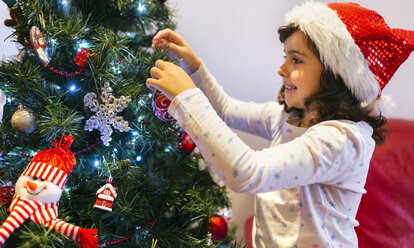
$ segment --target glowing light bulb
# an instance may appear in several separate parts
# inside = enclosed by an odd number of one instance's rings
[[[82,40],[78,45],[78,50],[76,51],[81,52],[82,48],[85,48],[86,49],[90,47],[90,45],[86,40]]]
[[[71,92],[75,92],[77,89],[76,85],[73,84],[69,86],[69,91]]]
[[[138,5],[138,8],[137,8],[140,13],[144,13],[146,11],[146,7],[143,5],[141,1],[140,1]]]
[[[142,156],[140,155],[139,154],[136,158],[136,162],[137,160],[138,162],[142,160]]]
[[[95,167],[99,167],[100,163],[99,160],[95,160],[94,165]]]

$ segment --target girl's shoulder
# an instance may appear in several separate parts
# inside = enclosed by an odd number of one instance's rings
[[[355,138],[358,137],[363,139],[367,139],[372,140],[373,129],[370,125],[363,121],[356,122],[349,120],[328,120],[316,124],[310,127],[306,132],[328,133],[326,134],[336,135],[351,136]]]

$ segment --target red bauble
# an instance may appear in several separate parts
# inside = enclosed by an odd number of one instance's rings
[[[210,218],[210,231],[212,235],[212,240],[222,240],[227,236],[228,230],[227,223],[225,219],[219,216],[214,216]]]
[[[154,112],[158,118],[159,118],[164,121],[170,122],[175,120],[168,112],[168,108],[171,102],[164,94],[158,91],[154,94],[152,101],[152,105]]]
[[[191,152],[195,148],[195,144],[191,138],[188,134],[184,132],[184,133],[181,134],[178,139],[178,144],[179,148],[187,152]]]
[[[2,186],[4,187],[0,187],[0,202],[1,206],[3,206],[9,203],[12,199],[14,195],[15,191],[15,190],[14,186]]]

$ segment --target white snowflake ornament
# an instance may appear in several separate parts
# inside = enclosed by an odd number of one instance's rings
[[[91,112],[95,112],[96,114],[90,117],[86,122],[85,126],[85,130],[91,131],[94,129],[98,129],[101,133],[101,139],[104,145],[108,146],[110,141],[112,140],[111,136],[113,132],[112,127],[121,132],[128,132],[130,129],[128,121],[126,121],[121,117],[116,115],[120,112],[127,107],[130,100],[130,97],[121,96],[119,99],[115,98],[112,94],[112,88],[106,83],[102,90],[100,98],[93,92],[87,93],[84,98],[84,104]]]

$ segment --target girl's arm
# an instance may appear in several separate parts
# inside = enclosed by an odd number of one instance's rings
[[[268,102],[260,104],[252,102],[247,102],[238,100],[231,97],[225,92],[222,86],[218,84],[216,80],[209,72],[203,62],[198,70],[191,74],[191,78],[197,87],[201,89],[208,99],[212,106],[218,114],[230,127],[246,132],[257,135],[270,140],[274,131],[271,130],[272,127],[280,125],[288,115],[283,111],[283,106],[275,102]]]
[[[364,185],[369,163],[375,144],[371,137],[372,129],[367,125],[345,121],[327,121],[309,128],[306,133],[290,142],[259,151],[254,151],[241,140],[219,117],[211,106],[208,100],[199,89],[194,88],[185,91],[175,97],[170,106],[169,111],[192,138],[206,160],[213,170],[229,188],[237,192],[254,193],[286,189],[314,183],[335,184],[342,187],[356,191],[361,191],[361,185]]]

